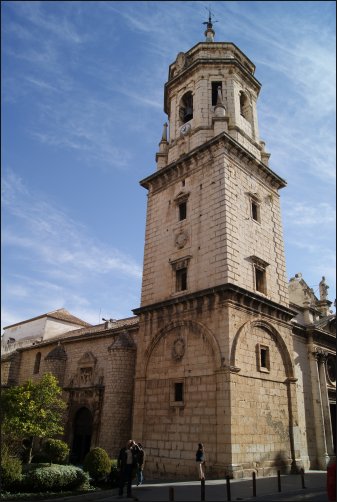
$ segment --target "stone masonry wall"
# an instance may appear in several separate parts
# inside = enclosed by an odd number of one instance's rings
[[[257,171],[252,177],[251,168],[242,161],[239,163],[235,154],[230,154],[219,144],[217,148],[201,154],[192,162],[187,176],[166,185],[164,190],[149,190],[147,224],[142,292],[142,305],[148,305],[175,296],[175,271],[170,263],[185,256],[189,257],[188,274],[188,291],[191,292],[208,288],[220,284],[231,282],[250,291],[254,291],[254,268],[250,257],[254,255],[269,264],[266,269],[267,298],[284,305],[288,305],[288,296],[278,191],[269,188]],[[181,193],[187,194],[187,218],[179,222],[177,204],[174,199]],[[250,194],[257,194],[260,201],[260,223],[251,217]],[[176,240],[180,235],[184,236],[184,244],[179,246]]]

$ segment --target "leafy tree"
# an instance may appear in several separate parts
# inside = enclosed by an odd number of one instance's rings
[[[50,438],[63,433],[63,427],[62,422],[64,409],[66,408],[66,404],[61,398],[62,389],[59,387],[57,379],[50,373],[44,375],[39,382],[34,383],[30,380],[24,384],[19,386],[14,386],[4,390],[1,397],[2,423],[2,434],[6,437],[6,442],[20,440],[26,440],[27,456],[28,464],[31,461],[34,438]]]
[[[67,443],[61,440],[55,439],[48,439],[43,446],[43,450],[46,454],[51,462],[58,464],[63,464],[66,460],[68,458],[70,449]]]

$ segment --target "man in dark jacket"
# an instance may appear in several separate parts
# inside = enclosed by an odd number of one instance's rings
[[[122,448],[120,451],[117,462],[117,466],[119,471],[119,496],[122,496],[125,483],[127,483],[127,496],[131,498],[131,490],[133,469],[136,468],[137,462],[137,454],[135,448],[135,442],[132,440],[128,440],[126,447]]]

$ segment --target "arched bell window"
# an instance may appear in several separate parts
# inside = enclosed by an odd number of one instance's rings
[[[180,120],[182,124],[186,123],[187,122],[193,118],[193,96],[191,91],[189,91],[183,95],[180,101],[179,114]]]
[[[240,93],[240,113],[247,121],[251,122],[251,108],[249,99],[246,93],[242,91]]]

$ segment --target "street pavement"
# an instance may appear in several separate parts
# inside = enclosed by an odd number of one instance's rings
[[[278,492],[278,482],[277,477],[256,478],[256,497],[253,497],[253,484],[252,479],[238,480],[230,480],[230,500],[228,497],[226,479],[205,481],[205,501],[214,502],[220,501],[224,502],[228,500],[235,501],[264,501],[268,502],[287,501],[299,501],[304,500],[318,502],[328,502],[326,487],[326,472],[322,471],[312,471],[305,474],[304,481],[305,488],[302,488],[302,481],[300,475],[293,475],[281,476],[281,492]],[[137,487],[133,487],[133,494],[134,500],[150,502],[170,501],[170,486],[174,491],[174,501],[196,502],[201,500],[201,486],[200,482],[173,482],[171,483],[155,483],[147,484]]]
[[[301,475],[287,475],[281,476],[281,492],[278,491],[278,481],[276,476],[264,478],[256,478],[256,497],[253,497],[253,486],[252,479],[236,480],[230,480],[230,499],[228,498],[226,480],[205,480],[205,502],[243,501],[268,502],[295,502],[299,501],[322,502],[328,502],[326,486],[326,471],[310,471],[305,473],[304,480],[305,488],[302,488]],[[201,501],[201,481],[175,482],[167,482],[163,483],[152,481],[137,487],[133,484],[132,491],[132,498],[118,496],[118,489],[104,490],[97,492],[60,498],[60,502],[112,502],[116,500],[147,502],[167,502],[171,500],[178,502],[196,502]],[[170,499],[172,493],[174,498]]]

